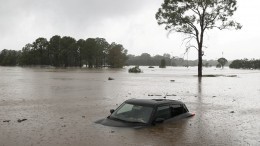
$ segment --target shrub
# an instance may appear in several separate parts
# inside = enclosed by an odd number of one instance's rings
[[[128,72],[131,73],[141,73],[142,72],[140,68],[138,67],[140,66],[136,66],[134,67],[129,69]]]

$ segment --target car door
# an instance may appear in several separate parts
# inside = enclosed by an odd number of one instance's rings
[[[161,118],[165,120],[172,119],[179,116],[180,115],[185,114],[183,113],[187,113],[187,108],[181,104],[170,104],[168,105],[163,105],[158,107],[156,112],[155,119]]]
[[[170,105],[164,105],[157,107],[156,116],[155,114],[155,119],[157,119],[161,118],[165,120],[172,118],[171,117],[171,112]]]

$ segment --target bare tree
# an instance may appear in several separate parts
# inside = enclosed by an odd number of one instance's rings
[[[198,51],[198,76],[201,77],[202,75],[202,57],[204,54],[203,49],[204,37],[204,33],[208,30],[215,28],[221,29],[227,29],[231,28],[240,29],[243,27],[240,24],[231,19],[231,17],[237,9],[237,0],[164,0],[164,2],[161,6],[156,14],[156,18],[159,25],[166,25],[164,28],[170,32],[179,32],[187,35],[187,37],[183,40],[186,41],[186,52],[191,48],[196,48]],[[193,45],[192,40],[195,40],[196,44],[197,45]]]

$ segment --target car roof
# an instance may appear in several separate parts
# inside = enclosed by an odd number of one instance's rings
[[[134,104],[140,105],[153,106],[157,106],[167,104],[184,104],[183,102],[175,100],[165,99],[128,99],[130,100],[126,100],[125,103]]]

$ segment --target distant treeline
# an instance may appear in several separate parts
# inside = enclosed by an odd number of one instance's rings
[[[127,64],[130,65],[149,66],[159,66],[162,60],[164,59],[166,62],[166,66],[197,66],[198,64],[198,60],[188,60],[188,61],[182,58],[172,56],[169,54],[158,55],[152,56],[150,54],[146,53],[142,53],[140,56],[128,55],[128,57]],[[217,60],[203,60],[203,65],[207,67],[214,66],[215,66],[219,63],[218,62]]]
[[[61,37],[55,34],[49,41],[45,38],[41,37],[37,39],[32,43],[27,44],[19,51],[13,50],[9,50],[5,49],[0,52],[0,65],[5,66],[13,66],[17,65],[24,66],[47,65],[58,67],[81,67],[85,65],[90,68],[94,67],[98,67],[107,66],[117,68],[124,66],[127,59],[127,50],[120,44],[113,43],[109,44],[104,38],[92,38],[75,40],[74,38],[67,36]]]
[[[246,59],[242,59],[240,60],[234,60],[229,66],[230,68],[241,69],[239,68],[246,69],[260,69],[260,60],[256,60],[254,59],[250,60]]]
[[[198,66],[198,60],[187,60],[167,54],[151,56],[151,55],[147,53],[143,53],[139,56],[131,55],[127,55],[127,50],[120,44],[113,43],[109,44],[104,38],[89,38],[85,40],[81,39],[77,41],[73,38],[68,36],[61,37],[55,34],[49,41],[45,38],[41,37],[37,39],[32,43],[26,44],[22,49],[18,51],[14,50],[9,50],[5,49],[0,52],[0,66],[37,66],[39,65],[59,67],[81,67],[85,65],[90,68],[95,67],[100,67],[107,66],[115,68],[120,68],[126,65],[149,66],[159,66],[162,60],[166,60],[165,61],[166,66]],[[260,60],[251,59],[253,60],[244,59],[242,60],[237,60],[231,61],[230,65],[228,64],[230,68],[257,69],[260,69]],[[220,63],[216,60],[203,60],[203,66],[207,67],[216,66]]]

